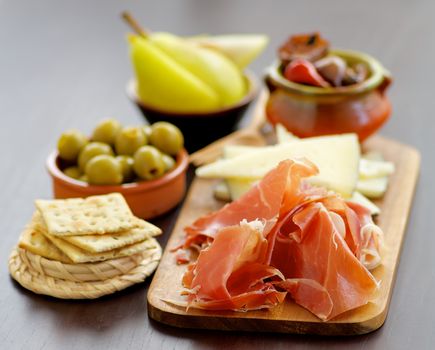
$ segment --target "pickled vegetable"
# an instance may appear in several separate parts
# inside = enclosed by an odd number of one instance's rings
[[[279,49],[279,58],[285,63],[292,61],[294,59],[301,58],[313,62],[325,56],[328,52],[329,46],[329,42],[325,39],[321,37],[320,33],[315,33],[303,34],[291,36]]]
[[[305,84],[318,87],[329,87],[330,85],[317,71],[314,65],[310,61],[303,59],[295,59],[287,65],[284,71],[284,77],[293,82],[298,83]]]
[[[347,64],[345,60],[341,57],[332,55],[321,59],[315,62],[315,67],[320,75],[334,86],[341,86],[346,73],[347,68]]]

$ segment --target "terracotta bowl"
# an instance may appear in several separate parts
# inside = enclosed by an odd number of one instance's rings
[[[183,149],[176,157],[176,164],[173,170],[167,173],[162,177],[155,180],[130,183],[121,185],[107,186],[90,185],[81,181],[76,180],[65,175],[61,170],[61,162],[56,151],[49,156],[46,164],[48,171],[52,178],[54,198],[60,199],[78,197],[84,197],[115,192],[119,192],[124,196],[132,211],[136,216],[145,219],[150,219],[158,216],[168,211],[174,207],[183,199],[186,188],[186,171],[188,164],[188,153]]]
[[[248,91],[244,98],[234,105],[216,110],[211,112],[197,113],[183,113],[169,112],[156,109],[146,105],[138,99],[135,80],[131,80],[127,85],[126,91],[129,98],[135,103],[149,123],[153,123],[159,121],[166,121],[178,126],[183,133],[185,140],[185,146],[190,153],[201,148],[218,139],[232,132],[248,107],[257,95],[259,85],[258,80],[253,73],[245,72],[245,77],[248,87]]]

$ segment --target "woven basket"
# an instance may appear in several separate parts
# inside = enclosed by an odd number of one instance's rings
[[[154,245],[151,249],[145,251],[131,256],[113,259],[102,262],[92,263],[70,264],[48,259],[32,253],[24,249],[18,249],[21,261],[40,274],[60,279],[79,282],[100,281],[115,277],[126,273],[138,265],[142,261],[153,257],[158,246]]]
[[[155,270],[161,257],[161,249],[156,240],[156,247],[134,256],[110,260],[104,262],[92,264],[65,264],[40,257],[17,247],[13,249],[9,259],[9,269],[13,278],[25,288],[37,293],[65,299],[93,299],[122,290],[136,283],[142,282]],[[103,279],[96,279],[99,275]],[[133,267],[128,269],[129,265]]]

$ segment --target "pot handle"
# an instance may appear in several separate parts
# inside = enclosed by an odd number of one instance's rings
[[[383,66],[383,79],[382,83],[378,86],[378,89],[382,95],[384,95],[388,87],[392,84],[393,80],[391,73],[386,69]]]
[[[273,83],[272,79],[269,74],[268,72],[264,77],[264,81],[270,93],[271,93],[278,88],[277,87],[276,84]]]

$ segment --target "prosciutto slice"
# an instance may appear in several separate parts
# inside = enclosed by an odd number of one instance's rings
[[[277,269],[265,263],[267,247],[267,241],[258,228],[243,221],[240,225],[226,227],[220,230],[216,235],[212,244],[207,248],[201,251],[195,265],[191,266],[183,278],[184,286],[189,288],[188,295],[189,306],[207,309],[227,309],[241,311],[272,307],[283,301],[286,293],[276,290],[272,283],[264,281],[277,275],[282,280],[282,275]]]
[[[382,230],[373,222],[369,209],[363,206],[353,202],[347,202],[347,204],[355,213],[360,224],[360,231],[361,249],[358,258],[369,270],[373,269],[381,264],[381,258],[380,251],[382,246],[383,236]]]
[[[316,166],[312,163],[306,160],[294,160],[296,161],[281,162],[275,170],[268,173],[265,177],[243,196],[237,200],[231,203],[226,205],[218,211],[202,217],[198,219],[189,226],[185,228],[186,235],[186,239],[183,246],[185,248],[211,241],[219,230],[224,227],[239,224],[241,220],[252,221],[259,218],[265,222],[265,236],[275,224],[279,213],[294,205],[303,198],[303,194],[300,190],[301,179],[316,174],[318,171]]]
[[[273,252],[271,264],[283,273],[287,280],[279,285],[290,293],[294,300],[315,314],[323,320],[328,320],[344,312],[366,304],[374,291],[377,287],[377,283],[371,274],[355,256],[338,230],[330,214],[322,203],[312,203],[291,217],[295,230],[291,232],[280,229]]]
[[[217,310],[230,310],[243,311],[273,307],[283,302],[286,295],[324,321],[368,303],[378,284],[368,269],[380,263],[379,249],[382,232],[373,222],[367,209],[359,205],[347,203],[339,196],[323,189],[312,187],[304,182],[303,178],[317,174],[317,169],[309,160],[284,160],[244,196],[218,211],[198,219],[186,229],[185,248],[199,246],[200,252],[196,261],[190,264],[182,279],[186,290],[188,307]]]

